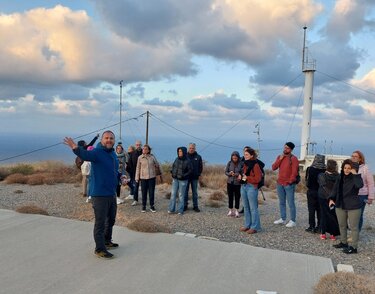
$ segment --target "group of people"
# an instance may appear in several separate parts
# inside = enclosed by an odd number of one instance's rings
[[[113,257],[109,250],[117,248],[118,244],[112,242],[112,228],[115,222],[118,200],[122,185],[127,184],[131,192],[127,199],[133,199],[132,206],[138,205],[139,184],[142,191],[142,212],[146,212],[147,195],[149,199],[150,211],[155,213],[155,194],[156,177],[162,176],[161,168],[149,145],[136,141],[135,147],[130,146],[126,153],[120,143],[114,150],[115,138],[114,132],[108,130],[103,133],[100,141],[94,149],[84,143],[76,144],[73,139],[66,137],[64,141],[82,161],[91,163],[89,186],[85,193],[92,197],[92,205],[95,217],[94,238],[96,246],[94,252],[98,257],[107,258]],[[326,165],[324,155],[316,155],[313,163],[306,173],[306,177],[309,218],[309,226],[306,231],[320,234],[321,239],[326,239],[327,232],[333,241],[340,234],[340,243],[333,245],[337,248],[342,248],[345,253],[357,253],[358,238],[363,222],[363,213],[366,203],[371,204],[374,198],[374,181],[361,151],[354,151],[351,158],[343,162],[340,175],[337,171],[337,162],[328,160]],[[239,152],[233,152],[226,168],[229,216],[239,217],[239,204],[242,197],[244,216],[244,223],[240,230],[249,234],[254,234],[262,230],[258,208],[258,190],[264,183],[264,163],[258,159],[256,151],[247,145],[241,158]],[[192,189],[193,210],[199,213],[198,198],[198,181],[203,169],[202,157],[196,152],[196,144],[190,143],[188,147],[177,147],[177,156],[171,168],[172,188],[168,212],[171,214],[176,212],[181,216],[188,208],[188,189]],[[286,142],[282,154],[278,156],[272,166],[272,170],[278,170],[277,191],[279,202],[280,218],[273,223],[291,228],[296,226],[295,188],[300,179],[298,158],[291,153],[295,146],[292,142]],[[347,232],[349,226],[351,230],[351,237],[348,243]],[[287,223],[287,207],[288,203],[290,218]],[[179,202],[176,210],[177,198]],[[89,143],[94,144],[96,139]]]
[[[320,233],[320,239],[326,240],[328,232],[331,240],[335,240],[338,235],[340,236],[340,243],[332,245],[336,248],[343,249],[343,252],[348,254],[357,253],[359,234],[363,225],[363,215],[367,203],[372,204],[374,197],[374,181],[373,176],[365,162],[365,156],[361,151],[357,150],[352,153],[351,159],[344,160],[342,164],[340,174],[338,170],[337,162],[333,160],[328,160],[326,165],[324,155],[316,155],[312,164],[306,171],[306,178],[309,219],[309,226],[305,231],[313,233]],[[351,235],[348,239],[348,227],[351,231]]]

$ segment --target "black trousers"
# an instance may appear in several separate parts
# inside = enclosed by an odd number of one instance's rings
[[[94,210],[95,220],[94,230],[93,233],[97,251],[106,251],[105,243],[112,240],[112,232],[115,221],[117,210],[116,196],[114,195],[110,197],[92,197],[92,206]]]
[[[117,197],[120,197],[121,191],[121,184],[118,184],[116,189],[116,193]]]
[[[228,183],[227,184],[228,203],[228,208],[231,209],[233,209],[233,199],[235,204],[236,205],[234,205],[236,209],[239,209],[240,199],[241,195],[240,191],[241,187],[240,185],[236,185]]]
[[[318,191],[316,190],[309,189],[307,192],[308,211],[309,215],[309,227],[315,228],[316,227],[320,227],[320,223],[321,217],[320,207],[318,197]],[[315,214],[317,218],[317,223],[316,225]]]
[[[321,212],[321,233],[323,234],[328,233],[331,235],[336,236],[340,235],[340,234],[337,217],[336,214],[335,209],[330,209],[328,205],[328,200],[320,198],[319,197],[319,201]]]
[[[153,207],[154,205],[154,196],[155,192],[156,178],[153,178],[149,179],[142,179],[140,180],[141,184],[142,194],[142,204],[143,208],[145,208],[147,203],[147,194],[149,194],[149,198],[150,206]]]

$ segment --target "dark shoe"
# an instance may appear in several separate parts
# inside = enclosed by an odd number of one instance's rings
[[[319,227],[315,227],[313,230],[313,233],[319,233],[320,232],[320,228]]]
[[[186,205],[185,204],[183,211],[187,211],[188,210],[188,206]]]
[[[151,206],[150,211],[154,213],[156,212],[155,207],[153,206]]]
[[[110,259],[114,257],[114,255],[107,251],[97,250],[95,250],[94,253],[97,257],[105,259]]]
[[[243,208],[238,212],[241,214],[245,213],[244,212],[244,208]]]
[[[337,249],[344,248],[348,248],[348,244],[345,244],[341,242],[337,244],[334,244],[333,247],[335,248],[339,248]]]
[[[200,212],[200,209],[198,207],[194,207],[193,210],[196,212]]]
[[[257,233],[257,230],[253,229],[250,229],[246,232],[249,234],[253,234]]]
[[[143,213],[147,212],[146,211],[146,207],[143,207],[141,211]]]
[[[111,241],[107,242],[105,244],[107,250],[115,249],[119,247],[119,244],[111,242]]]
[[[314,228],[312,227],[307,227],[309,228],[305,229],[305,231],[310,233],[314,233]]]
[[[352,246],[349,246],[343,249],[343,251],[344,253],[349,254],[356,254],[357,252],[357,248],[353,248]]]

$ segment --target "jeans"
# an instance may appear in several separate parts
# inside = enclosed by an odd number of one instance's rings
[[[168,210],[171,212],[175,212],[176,202],[177,195],[178,195],[179,203],[178,208],[178,212],[182,214],[184,211],[184,197],[187,186],[188,180],[180,180],[173,178],[172,183],[172,189],[170,201]]]
[[[361,214],[359,224],[359,231],[361,231],[363,224],[363,216],[366,205],[365,199],[367,202],[368,198],[368,195],[359,195],[359,197],[362,203],[361,212]]]
[[[133,195],[134,197],[135,183],[136,185],[135,179],[134,177],[130,177],[130,180],[127,185],[128,185],[128,186],[130,190],[130,195]],[[138,200],[138,197],[137,198]]]
[[[347,244],[348,243],[347,238],[348,220],[350,225],[351,230],[351,234],[352,240],[350,245],[355,248],[357,248],[358,244],[359,234],[359,222],[361,213],[361,209],[349,210],[344,210],[340,208],[336,208],[336,212],[340,231],[340,241],[345,244]]]
[[[245,214],[244,223],[244,227],[247,228],[253,229],[258,231],[261,230],[260,218],[258,210],[258,189],[256,188],[251,184],[246,184],[241,186],[241,195],[244,207],[244,216]]]
[[[234,205],[237,210],[239,209],[239,205],[241,196],[240,189],[241,191],[241,187],[240,185],[236,185],[229,183],[227,183],[228,204],[228,206],[229,209],[233,209],[233,199],[234,201]]]
[[[100,251],[106,251],[105,243],[112,240],[112,230],[115,223],[116,214],[117,210],[116,197],[115,195],[110,197],[92,197],[92,206],[94,210],[95,220],[94,230],[93,233],[96,246],[95,250]]]
[[[308,189],[307,194],[308,211],[309,217],[309,227],[313,228],[318,227],[320,228],[321,224],[321,212],[319,204],[318,195],[318,191],[316,190]],[[317,218],[317,224],[315,218],[315,214]]]
[[[141,184],[142,194],[142,204],[143,208],[145,208],[147,203],[147,194],[149,191],[149,199],[150,207],[154,207],[154,196],[155,192],[156,178],[152,178],[150,179],[142,179],[140,180]]]
[[[188,206],[188,198],[189,186],[191,186],[192,193],[193,205],[194,208],[198,208],[198,194],[197,190],[198,186],[198,179],[191,179],[193,180],[188,180],[187,186],[185,194],[185,198],[184,200],[186,209]]]
[[[284,186],[277,184],[277,191],[279,199],[279,205],[281,218],[285,221],[286,219],[286,202],[287,200],[290,212],[290,218],[294,223],[296,220],[296,216],[295,195],[295,184]]]

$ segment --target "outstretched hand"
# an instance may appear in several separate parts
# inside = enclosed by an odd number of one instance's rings
[[[63,142],[64,142],[65,145],[67,145],[72,149],[74,149],[78,147],[77,145],[72,138],[69,137],[65,137]]]

